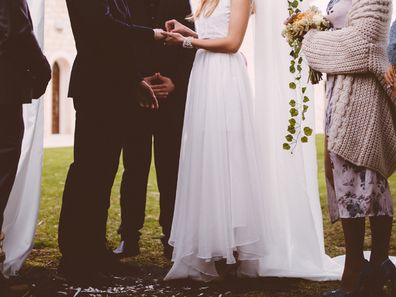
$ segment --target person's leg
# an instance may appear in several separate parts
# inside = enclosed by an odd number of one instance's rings
[[[162,241],[166,249],[168,246],[168,241],[170,236],[174,211],[177,186],[179,164],[180,152],[183,124],[183,114],[182,106],[174,106],[170,105],[164,107],[160,112],[159,116],[156,123],[154,146],[155,154],[155,162],[158,184],[160,195],[160,223],[164,236]]]
[[[2,229],[4,212],[14,183],[21,152],[21,147],[23,138],[24,130],[23,116],[22,109],[22,105],[0,105],[0,232]]]
[[[120,228],[121,238],[125,243],[127,248],[138,247],[138,243],[140,236],[140,231],[144,226],[146,202],[147,187],[152,155],[152,129],[150,124],[154,112],[140,109],[134,117],[131,117],[130,128],[125,138],[123,149],[123,157],[124,171],[121,186],[121,224]]]
[[[372,287],[372,296],[382,296],[384,285],[388,282],[390,282],[391,296],[396,296],[396,268],[389,258],[389,254],[390,242],[392,233],[393,217],[387,216],[376,216],[370,218],[372,237],[372,250],[370,260],[374,273]]]
[[[122,129],[121,125],[122,107],[108,105],[102,101],[98,100],[94,102],[80,99],[74,101],[76,110],[76,124],[74,154],[74,162],[70,167],[65,187],[59,227],[59,243],[62,256],[62,263],[72,270],[83,272],[84,269],[94,271],[104,258],[103,254],[106,248],[106,224],[111,190],[118,167],[122,141],[121,137]]]
[[[22,104],[16,105],[0,105],[0,231],[2,230],[4,214],[15,179],[19,162],[24,131],[23,112]],[[22,284],[15,285],[8,281],[0,272],[0,296],[22,296],[29,290],[29,286]],[[2,247],[3,241],[5,238],[4,234],[0,232],[0,271],[5,258],[5,252]]]
[[[351,291],[355,289],[357,284],[365,265],[364,252],[365,221],[365,218],[357,218],[355,219],[342,219],[342,225],[344,234],[346,251],[346,258],[343,276],[342,279],[342,288],[346,291]]]
[[[393,217],[385,216],[379,216],[375,217],[371,217],[370,219],[372,238],[372,250],[371,254],[370,261],[374,266],[380,266],[383,262],[389,258],[389,254],[390,242],[392,233]]]

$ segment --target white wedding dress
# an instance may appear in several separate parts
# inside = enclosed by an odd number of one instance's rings
[[[264,256],[270,236],[265,233],[264,227],[269,225],[262,213],[263,194],[257,144],[254,126],[253,107],[253,97],[244,56],[240,53],[232,54],[215,53],[204,50],[198,50],[191,75],[188,93],[182,144],[176,204],[170,243],[174,247],[173,266],[165,280],[188,278],[203,281],[210,281],[219,277],[215,267],[215,260],[225,259],[229,265],[235,263],[234,252],[238,252],[238,261],[256,261]],[[195,21],[199,38],[204,39],[224,38],[228,35],[231,4],[231,0],[221,0],[211,17],[200,17]]]

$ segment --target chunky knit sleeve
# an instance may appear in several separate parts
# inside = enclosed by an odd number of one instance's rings
[[[347,27],[341,30],[321,32],[314,30],[310,31],[305,37],[303,43],[303,51],[309,65],[314,69],[325,73],[334,74],[352,74],[370,72],[377,72],[379,56],[382,56],[381,52],[384,52],[384,42],[387,38],[387,34],[391,11],[391,0],[354,0],[351,12],[350,11]]]
[[[387,49],[388,57],[390,64],[391,64],[396,66],[396,20],[391,27],[389,44]]]
[[[362,73],[369,72],[369,66],[370,44],[353,28],[346,28],[341,30],[322,32],[313,30],[308,33],[304,39],[303,45],[302,49],[308,64],[314,69],[321,72],[331,74],[341,74]]]

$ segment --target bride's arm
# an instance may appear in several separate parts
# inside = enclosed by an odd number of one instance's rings
[[[229,33],[227,37],[218,39],[204,39],[192,38],[191,41],[192,46],[199,49],[203,49],[214,52],[227,53],[236,53],[240,48],[242,44],[247,28],[251,12],[251,0],[232,0],[231,11],[230,23],[229,28]],[[168,37],[167,43],[181,44],[185,41],[185,37],[180,34],[171,33],[167,33]]]

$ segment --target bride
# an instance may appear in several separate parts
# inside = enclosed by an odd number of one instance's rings
[[[233,272],[243,273],[239,262],[260,260],[265,254],[264,236],[265,217],[261,213],[263,192],[261,188],[261,177],[253,115],[253,98],[247,72],[245,58],[239,53],[253,8],[251,0],[202,0],[195,12],[196,32],[173,20],[166,23],[168,31],[166,43],[198,49],[190,80],[183,135],[176,204],[170,243],[174,247],[173,266],[165,280],[188,278],[203,281],[211,281]]]

